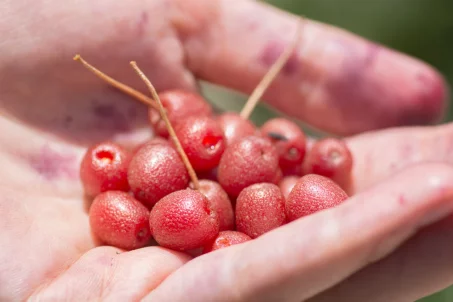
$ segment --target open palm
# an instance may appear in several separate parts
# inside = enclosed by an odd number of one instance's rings
[[[4,1],[1,5],[0,32],[3,38],[0,59],[1,148],[0,195],[0,301],[38,300],[45,301],[132,301],[144,298],[155,301],[299,301],[311,298],[315,301],[341,301],[341,297],[358,301],[409,301],[437,290],[453,282],[452,259],[452,220],[448,217],[453,208],[453,169],[448,166],[453,149],[453,127],[449,125],[429,128],[393,129],[351,137],[348,142],[356,160],[350,194],[358,193],[343,205],[291,223],[250,242],[196,258],[157,247],[148,247],[128,252],[100,245],[90,232],[85,199],[79,179],[79,162],[88,145],[107,139],[130,145],[141,142],[149,136],[145,107],[104,84],[70,59],[78,52],[108,74],[139,89],[143,87],[127,62],[136,60],[159,90],[171,88],[196,89],[196,77],[249,93],[293,36],[296,25],[294,17],[253,1],[237,1],[233,7],[226,1],[147,0],[128,3],[104,0],[30,3],[25,1]],[[428,66],[339,30],[315,23],[307,23],[297,56],[293,57],[265,96],[277,108],[327,131],[350,135],[383,127],[435,122],[442,114],[445,96],[443,80]],[[410,164],[430,161],[446,163],[427,163],[409,168]]]

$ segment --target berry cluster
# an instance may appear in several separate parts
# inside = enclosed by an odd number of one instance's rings
[[[175,250],[191,252],[197,250],[206,253],[250,240],[292,221],[339,204],[348,198],[343,188],[351,177],[352,157],[346,145],[339,139],[329,138],[318,140],[307,149],[307,138],[299,126],[287,118],[273,118],[259,128],[251,122],[248,117],[267,86],[284,65],[295,46],[295,42],[281,55],[249,99],[241,114],[230,112],[215,115],[211,106],[200,94],[179,90],[171,90],[158,93],[136,64],[132,62],[132,66],[146,84],[152,94],[150,98],[110,78],[90,65],[79,56],[75,58],[96,74],[117,88],[149,105],[149,120],[156,137],[131,150],[112,142],[102,142],[88,149],[81,163],[80,176],[86,194],[93,199],[89,213],[89,219],[92,231],[103,243],[128,250],[140,248],[150,244],[152,237],[159,246]]]

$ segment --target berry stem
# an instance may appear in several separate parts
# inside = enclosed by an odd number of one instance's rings
[[[126,94],[140,101],[145,104],[150,106],[159,111],[158,106],[154,100],[150,98],[138,91],[112,78],[99,70],[90,64],[86,61],[78,54],[73,57],[74,61],[79,61],[85,67],[97,76],[109,84]]]
[[[296,36],[292,43],[291,43],[279,57],[275,63],[271,67],[254,90],[247,101],[245,105],[240,113],[240,116],[245,119],[249,119],[252,112],[256,106],[266,90],[282,69],[289,59],[299,41],[302,25],[303,18],[301,16],[296,32]]]
[[[151,92],[152,96],[158,105],[160,114],[166,125],[168,129],[169,134],[173,141],[187,169],[191,179],[193,183],[194,190],[199,190],[200,186],[199,183],[198,178],[184,150],[183,149],[179,140],[168,118],[161,101],[159,97],[155,88],[145,74],[141,71],[136,62],[132,61],[130,63],[133,68],[140,77],[145,83],[150,92]]]

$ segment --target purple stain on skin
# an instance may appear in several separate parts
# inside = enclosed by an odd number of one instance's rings
[[[75,179],[78,177],[77,158],[73,153],[62,153],[55,150],[48,145],[44,145],[39,151],[38,153],[32,155],[29,160],[31,167],[43,177],[47,180],[51,181],[53,180],[57,180],[62,178]]]
[[[123,108],[123,110],[119,110],[114,104],[101,104],[95,100],[93,102],[93,114],[95,117],[95,127],[102,129],[112,129],[118,131],[130,131],[130,124],[128,116],[128,108]]]
[[[261,54],[258,61],[268,69],[274,64],[279,57],[285,50],[288,46],[280,41],[272,41],[266,45]],[[290,57],[287,62],[282,69],[282,73],[288,76],[292,75],[298,71],[300,63],[296,53],[293,53]]]
[[[95,115],[101,118],[110,118],[114,117],[117,113],[115,107],[109,104],[97,104],[93,106],[93,111]]]

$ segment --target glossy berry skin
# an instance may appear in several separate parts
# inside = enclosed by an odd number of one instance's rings
[[[149,223],[149,212],[146,207],[127,193],[119,191],[109,191],[100,194],[94,200],[90,208],[89,215],[90,226],[93,233],[105,244],[123,249],[130,250],[143,247],[148,244],[151,238]]]
[[[314,143],[305,161],[304,166],[305,173],[310,174],[318,174],[329,178],[335,181],[341,186],[345,186],[349,180],[353,164],[352,155],[346,144],[341,140],[333,138],[325,138]]]
[[[189,160],[193,167],[197,171],[207,171],[216,167],[217,166],[226,147],[226,140],[223,134],[223,131],[217,122],[213,118],[205,116],[191,116],[180,121],[175,128],[176,135],[180,141],[182,147],[186,153]]]
[[[239,114],[232,112],[228,112],[222,114],[217,117],[218,122],[223,131],[226,141],[227,145],[231,144],[235,141],[248,136],[256,134],[257,130],[254,124],[248,120],[242,118]]]
[[[219,232],[219,220],[215,212],[210,208],[208,199],[200,192],[190,189],[186,189],[171,193],[160,200],[151,211],[149,221],[152,233],[154,238],[160,246],[175,250],[184,251],[191,250],[202,247],[215,238]]]
[[[206,196],[210,203],[210,206],[213,211],[216,212],[219,219],[219,231],[234,230],[234,211],[232,203],[227,194],[223,189],[217,182],[208,180],[200,180],[199,183],[200,186],[199,191]]]
[[[278,183],[279,187],[282,192],[282,193],[286,200],[293,188],[300,178],[301,177],[295,176],[286,176]]]
[[[126,149],[112,142],[104,142],[88,148],[81,162],[80,171],[80,178],[85,192],[87,196],[94,197],[100,193],[111,190],[129,191],[129,186],[127,176],[128,167],[131,159],[131,156]]]
[[[301,165],[306,153],[306,138],[304,134],[297,124],[285,118],[275,118],[266,122],[261,128],[262,134],[270,138],[277,148],[279,155],[279,164],[286,175],[285,170],[294,170],[293,167]]]
[[[175,126],[182,120],[190,116],[208,116],[212,115],[212,106],[200,95],[192,92],[176,89],[174,90],[168,90],[159,94],[160,99],[169,119],[173,126]],[[167,138],[170,137],[165,123],[162,119],[158,110],[151,108],[149,110],[149,119],[152,126],[157,135]]]
[[[142,202],[150,208],[158,201],[165,196],[175,191],[186,188],[189,183],[189,176],[186,168],[182,160],[177,152],[170,144],[151,142],[139,149],[132,159],[129,166],[128,173],[128,180],[132,191],[136,199]]]
[[[277,185],[270,183],[258,183],[250,186],[244,189],[239,195],[236,201],[236,225],[237,231],[242,232],[254,239],[259,236],[286,223],[285,205],[285,201],[280,189]]]
[[[214,240],[214,241],[205,246],[203,250],[203,254],[211,252],[217,250],[225,248],[252,240],[253,239],[249,236],[243,233],[236,231],[223,231],[219,233],[219,234]]]
[[[292,221],[305,216],[310,215],[319,211],[334,207],[345,201],[348,197],[344,190],[333,181],[326,177],[314,174],[309,174],[300,178],[293,188],[285,203],[286,214],[289,221]]]
[[[275,181],[279,168],[277,151],[273,145],[268,139],[256,136],[250,136],[239,140],[227,147],[220,161],[218,169],[218,178],[219,182],[226,192],[232,197],[237,197],[244,188],[256,183],[267,182],[271,182]]]

